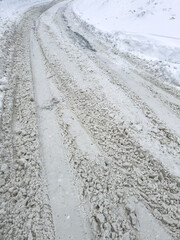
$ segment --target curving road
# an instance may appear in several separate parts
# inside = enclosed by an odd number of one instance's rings
[[[70,1],[54,1],[49,4],[34,7],[24,14],[23,18],[7,37],[6,46],[9,50],[5,64],[5,70],[9,80],[9,87],[6,92],[3,105],[3,113],[1,119],[1,177],[0,239],[40,239],[65,239],[83,240],[87,239],[160,240],[180,239],[180,94],[174,87],[166,85],[158,75],[155,68],[149,70],[143,61],[127,54],[118,52],[108,43],[99,36],[88,31],[88,27],[73,14]]]

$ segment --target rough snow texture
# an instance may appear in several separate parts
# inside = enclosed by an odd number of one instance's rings
[[[7,77],[9,84],[4,94],[3,107],[3,112],[1,118],[0,154],[0,239],[22,239],[26,239],[30,240],[35,239],[54,239],[54,230],[51,209],[45,185],[42,163],[40,158],[38,132],[36,120],[36,114],[32,81],[29,46],[30,36],[30,30],[34,20],[40,13],[41,8],[28,12],[16,29],[13,27],[11,32],[5,32],[4,39],[4,49],[8,49],[5,61],[3,65],[3,70]],[[4,78],[0,80],[4,84],[8,81]]]
[[[50,2],[50,0],[1,0],[0,3],[0,33],[2,30],[6,30],[6,25],[12,24],[14,22],[19,20],[20,16],[22,16],[25,11],[31,7],[36,5],[42,3]]]
[[[4,45],[3,51],[7,58],[3,65],[3,69],[9,84],[5,92],[1,129],[1,160],[0,172],[1,176],[0,223],[1,234],[0,239],[26,239],[31,240],[54,239],[54,231],[50,204],[44,184],[43,168],[40,158],[39,134],[36,120],[40,110],[53,112],[63,139],[69,166],[73,169],[75,183],[81,198],[81,204],[86,211],[93,235],[92,239],[135,240],[179,240],[180,198],[179,186],[180,168],[180,142],[179,121],[180,111],[179,92],[171,87],[167,88],[161,80],[167,75],[162,72],[161,65],[155,66],[146,65],[142,59],[129,54],[120,54],[108,43],[102,41],[84,27],[71,12],[71,8],[57,6],[43,13],[44,8],[35,9],[27,13],[12,34],[6,32],[3,39]],[[45,79],[54,84],[58,97],[35,108],[37,102],[34,96],[31,62],[34,53],[30,51],[30,34],[32,26],[35,32],[36,42],[44,60],[40,62],[43,66]],[[38,74],[34,72],[37,81],[44,80],[39,64]],[[118,66],[119,73],[116,67],[116,61],[122,62]],[[36,52],[34,63],[38,60],[38,52]],[[62,176],[58,176],[57,180],[60,185]],[[48,129],[50,129],[51,119],[46,116],[49,121]],[[147,75],[148,68],[151,74]],[[38,24],[33,24],[36,19]],[[62,213],[58,211],[60,218]]]
[[[136,1],[132,0],[116,0],[112,1],[104,0],[97,1],[89,0],[75,0],[73,4],[73,10],[78,17],[87,24],[90,29],[98,33],[107,40],[111,42],[113,47],[124,52],[129,52],[137,56],[153,60],[157,66],[157,60],[163,61],[163,69],[169,74],[168,82],[172,82],[177,85],[180,85],[180,33],[179,29],[180,23],[180,3],[178,0],[170,1],[166,0],[162,1],[158,0],[140,0]]]
[[[169,164],[165,167],[164,158],[171,159],[173,164],[179,156],[178,150],[180,143],[179,137],[165,126],[158,118],[151,108],[138,95],[138,91],[134,93],[122,82],[120,77],[113,74],[110,68],[103,64],[97,57],[96,52],[101,50],[102,45],[98,48],[93,39],[87,40],[88,33],[82,28],[83,36],[79,31],[78,23],[66,11],[56,11],[49,11],[41,17],[37,31],[38,40],[46,60],[46,65],[50,73],[50,81],[55,82],[61,98],[56,105],[57,118],[68,154],[68,159],[74,171],[77,181],[80,185],[80,195],[85,203],[90,220],[94,239],[160,239],[179,239],[179,234],[178,230],[179,206],[178,178],[169,173]],[[174,169],[179,176],[179,161]],[[144,142],[150,142],[149,147]],[[117,106],[114,101],[115,94]],[[150,92],[148,94],[153,98]]]
[[[9,31],[10,32],[13,24],[14,26],[20,20],[23,15],[23,13],[27,11],[29,8],[38,4],[43,3],[50,2],[50,0],[3,0],[1,1],[0,2],[0,113],[2,110],[2,104],[5,91],[7,87],[8,80],[6,74],[2,72],[4,59],[6,59],[7,49],[5,49],[5,46],[4,41],[7,37]]]

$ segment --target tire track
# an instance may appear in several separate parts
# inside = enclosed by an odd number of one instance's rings
[[[76,46],[71,49],[61,25],[57,27],[60,32],[60,39],[47,24],[48,12],[45,17],[41,19],[38,26],[38,35],[40,45],[46,59],[46,64],[51,74],[51,78],[55,80],[59,90],[64,96],[62,101],[66,101],[66,108],[70,109],[87,132],[101,153],[102,157],[99,166],[96,162],[92,164],[88,156],[81,152],[75,139],[72,138],[68,125],[63,119],[64,114],[61,105],[57,105],[60,126],[64,136],[64,141],[70,153],[69,161],[71,162],[78,177],[84,183],[82,194],[90,202],[91,214],[91,222],[97,239],[104,238],[118,239],[127,236],[131,239],[139,239],[137,227],[138,221],[136,210],[130,207],[136,200],[143,203],[160,223],[176,239],[180,238],[177,230],[179,227],[179,181],[167,171],[158,160],[153,157],[150,151],[145,150],[132,135],[130,128],[129,121],[121,121],[116,119],[117,111],[107,100],[105,95],[101,92],[102,88],[98,86],[99,77],[97,72],[94,78],[87,74],[86,67],[92,65],[88,57],[83,57],[83,52]],[[131,93],[127,95],[131,97],[137,106],[144,111],[146,116],[153,124],[157,124],[160,134],[155,133],[154,137],[160,139],[162,146],[166,146],[169,150],[169,154],[176,155],[179,144],[178,139],[158,121],[151,110],[134,95]],[[82,89],[77,81],[76,71],[73,77],[66,68],[66,60],[69,65],[72,61],[71,67],[74,69],[75,56],[78,61],[78,73],[83,80]],[[58,54],[52,55],[46,45],[48,41],[52,42],[52,49],[56,49]],[[46,44],[43,40],[43,36],[42,32],[46,33]],[[131,196],[134,200],[128,206],[128,200]],[[169,136],[171,144],[166,145],[168,136]],[[90,83],[93,84],[96,80],[97,85],[91,86]],[[120,86],[125,92],[129,90]],[[113,74],[109,74],[114,82]],[[73,56],[73,51],[77,53]],[[122,219],[118,218],[121,214]]]
[[[29,46],[30,37],[30,33],[33,21],[40,15],[41,11],[46,9],[49,6],[47,5],[29,10],[25,15],[13,33],[12,40],[8,41],[8,47],[11,47],[13,55],[9,57],[5,64],[8,75],[9,83],[9,88],[6,93],[4,101],[4,110],[2,118],[2,130],[1,175],[2,179],[1,190],[1,224],[0,239],[54,239],[54,229],[51,211],[46,186],[42,163],[39,152],[39,145],[35,106],[32,81]]]

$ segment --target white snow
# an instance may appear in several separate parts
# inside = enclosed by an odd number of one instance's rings
[[[76,0],[74,4],[74,8],[82,17],[101,30],[110,32],[115,31],[132,32],[136,32],[150,34],[155,34],[161,36],[167,36],[176,38],[180,38],[180,32],[178,29],[178,24],[180,24],[180,1],[178,0],[168,1],[170,0],[116,0],[112,1],[108,0],[101,0],[97,1],[93,0]]]
[[[163,61],[167,72],[176,79],[174,83],[180,86],[180,9],[180,0],[175,0],[171,1],[167,0],[100,0],[74,0],[72,7],[74,12],[78,17],[80,19],[88,25],[92,26],[95,31],[101,33],[105,38],[110,40],[116,48],[124,52],[129,52],[137,56],[156,61],[158,60]]]
[[[0,78],[0,113],[2,110],[2,103],[4,96],[4,90],[6,89],[8,82],[8,80],[4,77],[2,78]]]
[[[28,10],[28,8],[38,4],[53,1],[51,0],[0,0],[0,113],[2,110],[2,103],[4,95],[4,92],[7,86],[8,80],[4,74],[2,70],[3,60],[3,55],[2,51],[3,45],[3,36],[6,31],[10,31],[11,29],[12,24],[14,23],[16,24],[20,19],[24,12]]]
[[[46,2],[50,2],[52,0],[0,0],[0,37],[9,25],[10,26],[13,22],[15,22],[19,20],[19,19],[26,10],[32,6],[38,4]]]

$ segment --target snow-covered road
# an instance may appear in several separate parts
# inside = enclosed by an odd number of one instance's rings
[[[1,119],[1,134],[0,145],[1,149],[0,172],[1,195],[0,200],[0,239],[39,239],[65,239],[83,240],[87,239],[160,240],[180,239],[180,134],[180,93],[178,89],[158,79],[165,77],[164,73],[158,74],[155,66],[146,65],[141,58],[126,54],[118,53],[109,43],[88,31],[86,27],[74,14],[68,1],[55,1],[51,3],[32,7],[25,13],[20,22],[9,31],[4,38],[4,48],[8,54],[4,62],[3,72],[8,81],[8,85],[4,93],[3,105]]]

